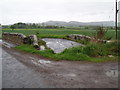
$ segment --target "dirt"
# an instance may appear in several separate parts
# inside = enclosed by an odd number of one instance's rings
[[[118,86],[118,72],[114,72],[110,70],[113,70],[118,71],[118,62],[111,62],[97,63],[81,61],[64,61],[66,60],[56,61],[52,60],[33,54],[28,53],[21,51],[16,50],[12,48],[9,48],[3,47],[3,88],[27,88],[37,88],[41,87],[48,88],[89,88],[117,88]]]

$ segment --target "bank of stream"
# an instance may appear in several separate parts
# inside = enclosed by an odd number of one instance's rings
[[[19,50],[21,50],[27,52],[36,54],[50,59],[57,60],[63,60],[80,61],[100,62],[109,61],[116,61],[118,60],[118,56],[114,56],[107,51],[108,46],[100,45],[95,44],[94,46],[94,44],[85,46],[84,45],[77,42],[72,41],[63,39],[46,38],[41,39],[45,42],[46,42],[46,47],[47,45],[48,49],[41,50],[37,50],[31,45],[26,45],[28,44],[17,46],[13,44],[3,41],[2,42],[3,45],[9,48],[14,47]],[[97,55],[97,57],[96,57],[92,55]],[[100,53],[101,55],[101,56],[99,55]],[[90,50],[93,49],[95,50]],[[102,53],[101,51],[102,49]],[[94,49],[95,48],[97,49]]]

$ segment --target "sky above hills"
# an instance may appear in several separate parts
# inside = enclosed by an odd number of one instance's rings
[[[32,23],[39,23],[48,21],[52,20],[53,21],[67,21],[67,22],[71,21],[88,22],[105,21],[114,21],[115,2],[115,1],[116,0],[1,0],[0,5],[1,8],[0,13],[0,23],[3,24],[12,24],[17,22]]]

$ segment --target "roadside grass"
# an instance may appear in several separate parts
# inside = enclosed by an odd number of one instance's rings
[[[47,58],[49,58],[55,60],[62,60],[77,61],[83,61],[98,62],[113,61],[117,61],[119,56],[118,56],[111,51],[109,50],[110,51],[105,51],[109,49],[107,48],[114,48],[109,46],[111,45],[106,45],[106,46],[104,45],[102,46],[101,44],[102,47],[100,47],[98,46],[100,45],[90,44],[87,46],[79,46],[67,49],[66,49],[62,52],[58,54],[55,54],[51,49],[47,49],[43,51],[37,50],[32,47],[34,46],[28,45],[23,45],[15,47],[16,49],[31,53],[32,53],[43,56]],[[109,57],[108,55],[112,55],[114,57]],[[97,48],[95,47],[99,47],[100,48]],[[94,46],[91,46],[92,45]],[[103,47],[104,46],[104,49]],[[86,50],[88,51],[85,51]]]

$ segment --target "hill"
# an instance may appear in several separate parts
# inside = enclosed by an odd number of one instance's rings
[[[60,21],[50,21],[41,23],[39,24],[43,25],[44,23],[45,26],[49,25],[62,26],[69,26],[73,27],[86,26],[103,26],[101,25],[106,26],[114,26],[114,21],[109,21],[95,22],[82,22],[72,21],[68,22]]]

